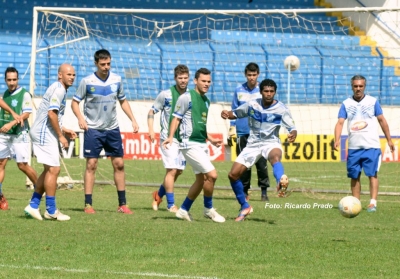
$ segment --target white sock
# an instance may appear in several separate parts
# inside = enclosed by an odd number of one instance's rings
[[[370,204],[374,204],[372,205],[377,206],[377,200],[373,199],[371,199],[370,202]]]

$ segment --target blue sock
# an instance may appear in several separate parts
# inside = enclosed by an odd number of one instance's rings
[[[2,193],[2,183],[0,183],[0,196]]]
[[[238,201],[241,206],[241,210],[242,210],[249,207],[250,205],[247,203],[243,188],[243,184],[241,180],[239,179],[240,180],[232,181],[230,183],[232,188],[235,194]]]
[[[85,194],[85,206],[87,204],[92,205],[92,194]]]
[[[278,162],[273,165],[272,164],[273,170],[273,174],[276,180],[276,181],[278,185],[281,177],[284,173],[284,168],[281,162]]]
[[[194,201],[189,199],[190,198],[186,197],[182,205],[181,204],[181,208],[187,211],[189,211]]]
[[[213,196],[209,197],[204,196],[204,207],[210,209],[213,207],[212,204],[212,197]]]
[[[168,210],[170,208],[174,205],[174,193],[166,193],[167,205]]]
[[[41,201],[42,195],[41,195],[38,193],[34,192],[31,199],[30,204],[31,207],[35,209],[38,209]]]
[[[56,210],[56,205],[55,196],[47,196],[46,194],[46,210],[47,210],[49,214],[54,214]]]
[[[166,191],[164,186],[162,185],[161,184],[158,192],[158,196],[161,198],[163,198],[164,195],[166,195]]]
[[[119,205],[120,206],[126,205],[126,191],[124,190],[122,191],[117,191],[118,195]]]

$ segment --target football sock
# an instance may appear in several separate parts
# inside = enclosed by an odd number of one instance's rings
[[[0,195],[2,195],[2,183],[0,183]]]
[[[373,199],[371,199],[370,202],[370,204],[374,204],[372,205],[377,206],[377,200]]]
[[[46,210],[47,210],[49,214],[54,214],[56,210],[56,205],[55,196],[47,196],[46,194]]]
[[[186,197],[182,205],[181,204],[181,208],[187,211],[189,211],[194,201],[189,199],[190,198]]]
[[[232,188],[238,201],[241,206],[241,208],[242,210],[249,207],[249,204],[247,203],[245,195],[243,189],[243,185],[240,179],[232,182],[230,182]]]
[[[166,193],[167,205],[168,210],[170,208],[174,205],[174,193]]]
[[[279,184],[281,176],[284,174],[284,168],[281,162],[278,162],[271,166],[273,166],[273,174],[276,180],[277,184]]]
[[[158,196],[161,198],[163,198],[164,195],[166,195],[166,191],[164,185],[160,185],[159,191],[158,192]]]
[[[120,191],[117,191],[118,194],[119,206],[126,205],[126,191],[124,190]]]
[[[34,192],[31,199],[30,204],[31,207],[35,209],[38,209],[41,201],[42,195],[36,192]]]
[[[212,208],[212,197],[213,196],[209,197],[204,196],[204,207],[210,209]]]
[[[92,205],[92,194],[85,194],[85,206],[87,204]]]
[[[265,188],[261,188],[261,195],[263,196],[267,195],[267,189]]]

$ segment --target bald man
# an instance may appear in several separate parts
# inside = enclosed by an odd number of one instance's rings
[[[70,220],[70,217],[62,213],[57,209],[55,197],[57,186],[57,178],[60,171],[59,148],[59,144],[64,148],[68,148],[68,142],[66,136],[72,139],[76,138],[76,133],[71,130],[67,129],[61,125],[65,109],[67,90],[73,83],[75,79],[75,70],[70,64],[62,64],[58,70],[58,81],[53,83],[47,90],[37,111],[37,115],[30,131],[33,147],[33,151],[37,158],[37,162],[43,164],[44,169],[37,181],[36,188],[29,205],[25,209],[25,214],[29,217],[39,220],[43,220],[39,210],[40,201],[44,192],[46,192],[46,211],[44,215],[44,219],[63,221]]]

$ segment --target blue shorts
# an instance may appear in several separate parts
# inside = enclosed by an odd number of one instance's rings
[[[111,130],[101,130],[89,129],[84,132],[84,158],[99,158],[101,152],[104,147],[106,156],[115,157],[123,157],[124,153],[123,148],[121,134],[119,128]]]
[[[361,169],[364,169],[365,176],[371,177],[375,176],[379,170],[381,163],[381,149],[377,149],[372,148],[372,149],[348,149],[347,168],[347,175],[349,178],[356,179],[358,178],[361,172]]]

